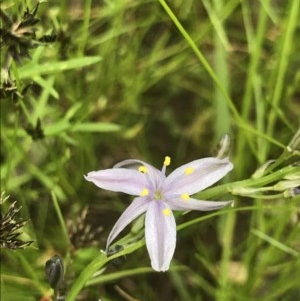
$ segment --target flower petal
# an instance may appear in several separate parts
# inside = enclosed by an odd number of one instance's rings
[[[106,252],[108,251],[109,247],[112,242],[123,229],[135,219],[146,211],[149,205],[149,201],[142,197],[136,197],[133,201],[126,209],[115,224],[110,233],[107,240],[106,248]]]
[[[121,192],[126,193],[132,195],[140,195],[141,191],[146,188],[149,184],[147,182],[145,175],[139,172],[139,171],[121,168],[116,168],[112,169],[108,169],[96,171],[89,172],[85,178],[88,181],[93,182],[97,186],[104,189],[117,192]]]
[[[152,188],[158,187],[161,182],[165,179],[165,175],[162,174],[161,171],[157,169],[151,165],[143,161],[134,159],[129,159],[120,162],[116,164],[113,168],[126,168],[138,170],[139,167],[144,166],[146,167],[147,171],[145,175],[147,179],[151,185]]]
[[[145,236],[147,249],[151,260],[151,264],[153,269],[157,271],[165,271],[169,269],[169,266],[175,250],[176,242],[176,225],[174,217],[172,212],[168,205],[161,201],[151,201],[146,213],[145,224]]]
[[[176,210],[180,211],[189,210],[208,211],[215,210],[219,209],[233,203],[232,201],[209,201],[199,200],[192,198],[184,199],[180,197],[172,197],[168,199],[168,204],[172,210]]]
[[[176,169],[167,177],[164,183],[163,192],[167,198],[167,194],[178,194],[180,195],[184,193],[191,195],[204,189],[210,186],[219,180],[223,177],[233,168],[233,164],[229,160],[228,158],[223,159],[213,158],[205,158],[203,159],[195,160]]]

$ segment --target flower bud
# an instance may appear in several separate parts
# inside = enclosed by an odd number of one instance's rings
[[[51,287],[55,290],[59,289],[58,288],[62,283],[64,279],[64,268],[62,260],[60,256],[56,255],[54,255],[51,259],[46,262],[45,267],[45,272],[49,283]]]

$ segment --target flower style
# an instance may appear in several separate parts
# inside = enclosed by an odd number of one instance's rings
[[[231,203],[231,201],[221,201],[217,202],[198,200],[191,197],[190,196],[212,185],[226,175],[234,167],[228,158],[220,159],[211,157],[193,161],[176,169],[166,177],[166,167],[170,165],[170,157],[167,156],[161,171],[150,165],[140,160],[126,160],[117,164],[111,169],[90,172],[85,176],[86,180],[90,181],[100,188],[113,191],[137,196],[120,217],[109,234],[106,247],[107,252],[112,242],[123,229],[135,219],[139,216],[145,213],[145,237],[146,245],[151,261],[152,268],[157,271],[167,271],[175,250],[176,242],[176,225],[172,210],[194,210],[207,211],[219,209]]]

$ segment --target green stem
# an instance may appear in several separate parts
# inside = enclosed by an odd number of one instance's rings
[[[285,75],[287,74],[287,70],[290,59],[290,54],[293,48],[294,44],[293,40],[295,31],[299,23],[298,21],[298,17],[300,1],[298,0],[293,0],[290,7],[289,11],[286,15],[286,20],[287,24],[286,28],[282,30],[283,34],[282,47],[280,55],[278,61],[278,68],[276,74],[276,78],[274,82],[274,92],[271,98],[272,109],[270,112],[268,121],[267,132],[270,136],[273,136],[275,122],[278,115],[278,106],[279,102],[282,97],[284,82]]]
[[[185,39],[191,48],[194,52],[201,63],[217,86],[219,90],[223,96],[235,119],[237,126],[251,133],[256,136],[264,139],[282,148],[286,147],[274,139],[269,135],[262,133],[254,128],[246,121],[241,117],[234,104],[232,100],[222,85],[216,74],[211,67],[200,50],[187,32],[181,24],[175,15],[165,1],[166,0],[158,0],[169,16],[181,34]]]
[[[223,228],[221,240],[222,248],[222,255],[220,263],[220,268],[219,287],[216,299],[219,301],[224,301],[228,300],[230,296],[230,291],[228,290],[229,272],[228,274],[229,269],[229,265],[232,255],[232,251],[231,253],[233,241],[234,229],[236,221],[236,213],[234,210],[230,210],[227,215],[221,216],[224,218],[219,221],[224,224],[222,228]]]
[[[192,50],[193,50],[197,57],[211,77],[217,86],[227,102],[229,107],[237,121],[243,122],[236,108],[231,99],[224,88],[223,87],[217,76],[200,50],[187,32],[181,24],[177,18],[168,5],[165,1],[166,0],[158,0],[162,6],[181,34],[185,39],[190,46]]]
[[[62,213],[60,209],[56,195],[54,191],[51,191],[51,195],[54,207],[56,211],[58,217],[59,223],[62,229],[62,231],[64,235],[64,241],[68,242],[69,245],[69,238],[68,233],[64,220]]]
[[[228,183],[211,188],[201,192],[197,194],[197,198],[206,199],[217,198],[225,194],[241,188],[246,188],[261,187],[280,180],[284,178],[287,174],[288,175],[300,172],[300,166],[294,166],[290,165],[290,166],[285,167],[276,171],[271,174],[255,179],[252,178],[244,180]]]
[[[92,0],[88,0],[84,2],[84,13],[83,18],[82,33],[80,39],[80,43],[78,49],[78,56],[83,56],[86,45],[89,35],[89,28],[90,20],[91,8]]]
[[[266,10],[261,5],[258,20],[257,32],[255,34],[248,16],[250,11],[248,2],[242,2],[242,9],[244,18],[246,34],[250,57],[250,61],[247,74],[247,77],[244,95],[242,101],[243,104],[242,109],[242,116],[244,120],[249,120],[250,111],[253,106],[253,102],[252,101],[254,92],[259,89],[253,79],[259,79],[258,69],[260,60],[261,60],[262,46],[266,30],[267,16]],[[237,161],[239,162],[238,175],[239,175],[245,170],[246,160],[242,159],[246,145],[252,141],[249,136],[250,132],[245,129],[239,132],[237,139]],[[256,106],[257,112],[257,127],[260,132],[264,132],[263,119],[263,114],[259,114],[263,108],[264,103],[259,99]],[[257,137],[258,142],[257,147],[262,148],[266,142],[261,137]],[[260,162],[263,162],[265,155],[263,152],[259,152],[259,158]],[[271,0],[267,0],[267,6]],[[256,97],[254,97],[255,101]]]
[[[15,81],[16,81],[17,91],[20,92],[21,90],[21,81],[19,75],[18,69],[14,61],[12,61],[12,65],[11,65]],[[27,121],[31,124],[32,124],[32,119],[30,114],[25,105],[21,96],[18,96],[18,100],[21,108],[26,117]]]
[[[121,256],[132,253],[133,252],[140,248],[145,244],[144,240],[141,240],[119,252],[109,257],[106,256],[106,254],[102,253],[97,257],[83,270],[79,276],[75,281],[72,286],[65,300],[66,301],[75,301],[78,294],[81,290],[97,271],[112,260]]]

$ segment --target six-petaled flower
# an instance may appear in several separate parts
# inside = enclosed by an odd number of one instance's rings
[[[231,203],[231,201],[221,201],[215,202],[211,201],[197,200],[190,196],[212,185],[226,175],[233,167],[228,158],[223,159],[213,158],[206,158],[193,161],[178,168],[171,172],[169,176],[165,176],[166,168],[170,163],[170,157],[166,157],[161,171],[150,165],[140,160],[126,160],[117,164],[111,169],[90,172],[85,176],[86,180],[90,181],[100,188],[112,191],[125,193],[137,196],[124,212],[114,226],[108,237],[106,248],[107,252],[112,242],[123,229],[130,223],[139,216],[145,213],[145,237],[146,245],[151,261],[152,268],[157,271],[167,271],[175,250],[176,242],[176,225],[172,210],[191,210],[208,211],[221,208]]]

